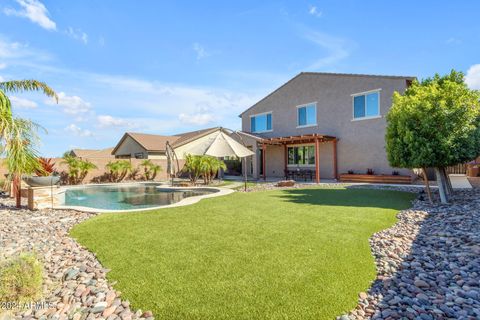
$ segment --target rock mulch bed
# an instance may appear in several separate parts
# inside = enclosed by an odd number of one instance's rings
[[[72,226],[93,216],[95,214],[66,210],[48,210],[30,211],[23,209],[18,210],[13,208],[8,200],[0,199],[0,261],[7,258],[23,252],[34,252],[43,263],[45,271],[44,278],[43,299],[37,308],[25,309],[21,311],[15,311],[16,318],[29,319],[71,319],[78,320],[99,318],[112,320],[117,319],[127,320],[148,318],[153,319],[151,312],[133,311],[130,307],[129,302],[121,299],[120,292],[114,290],[111,283],[106,281],[106,274],[109,270],[103,268],[94,255],[76,243],[73,239],[68,236],[68,232]]]
[[[372,251],[376,259],[377,271],[377,279],[367,293],[360,293],[358,307],[348,315],[343,315],[338,319],[422,319],[426,320],[441,319],[480,319],[480,189],[465,191],[456,191],[451,203],[447,205],[431,205],[426,201],[416,200],[412,209],[401,211],[398,216],[399,220],[392,228],[376,233],[370,240]]]

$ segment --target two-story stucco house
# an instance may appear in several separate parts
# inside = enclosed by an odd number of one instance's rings
[[[385,146],[386,115],[392,103],[392,96],[395,91],[403,93],[415,77],[303,72],[299,74],[242,113],[242,141],[256,153],[248,164],[248,173],[255,177],[282,177],[296,170],[309,173],[312,180],[337,178],[339,173],[351,171],[365,174],[368,168],[379,174],[391,174],[394,170],[401,174],[411,175],[410,170],[391,168],[387,160]]]

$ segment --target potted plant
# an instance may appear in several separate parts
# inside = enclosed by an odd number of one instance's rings
[[[53,176],[55,163],[49,158],[44,158],[40,157],[38,160],[39,164],[39,168],[35,172],[36,176],[24,176],[23,179],[26,183],[32,187],[49,186],[59,184],[60,176]]]

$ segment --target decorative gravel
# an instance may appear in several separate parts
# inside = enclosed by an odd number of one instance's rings
[[[415,201],[412,209],[402,211],[398,215],[399,220],[393,227],[375,234],[370,239],[371,248],[376,259],[377,271],[377,278],[368,292],[359,294],[358,307],[349,314],[337,317],[342,320],[356,319],[480,319],[480,189],[465,191],[456,191],[451,203],[447,205],[431,205],[426,201]]]
[[[112,288],[113,283],[108,283],[106,279],[107,269],[103,268],[94,255],[76,243],[77,242],[68,236],[68,232],[72,226],[91,217],[96,214],[65,210],[48,210],[30,211],[23,209],[18,210],[13,208],[10,200],[0,199],[0,261],[23,252],[35,252],[36,256],[42,261],[45,269],[44,276],[43,299],[34,307],[14,311],[16,318],[29,319],[72,319],[76,320],[97,318],[113,320],[118,319],[127,320],[134,319],[153,318],[150,312],[134,311],[129,307],[129,302],[121,299],[121,293]]]

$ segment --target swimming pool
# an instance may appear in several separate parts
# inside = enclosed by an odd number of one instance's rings
[[[62,207],[78,207],[95,209],[116,211],[121,210],[134,210],[167,206],[178,203],[187,198],[205,196],[220,192],[218,188],[173,188],[165,187],[159,184],[150,183],[146,184],[110,185],[94,185],[70,188],[65,190],[61,204]]]

